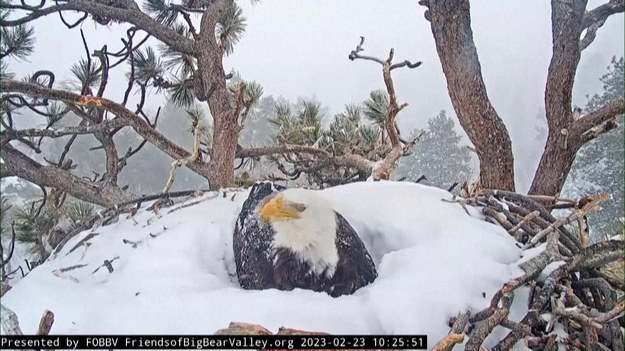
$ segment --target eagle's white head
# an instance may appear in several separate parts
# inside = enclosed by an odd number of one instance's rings
[[[319,274],[325,271],[327,275],[332,276],[336,267],[339,258],[335,242],[337,226],[336,221],[336,215],[330,204],[314,190],[293,188],[285,190],[275,196],[264,199],[258,207],[259,214],[262,222],[271,224],[276,232],[273,243],[273,248],[287,248],[296,253],[302,261],[308,261],[315,272]]]

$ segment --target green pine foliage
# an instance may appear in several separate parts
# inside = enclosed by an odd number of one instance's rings
[[[440,187],[445,189],[457,182],[460,184],[472,178],[472,170],[470,166],[471,156],[469,149],[460,144],[462,139],[456,132],[454,122],[443,109],[436,117],[429,119],[427,130],[414,130],[410,139],[421,134],[420,139],[413,148],[413,154],[401,159],[398,169],[394,174],[395,178],[405,177],[409,181],[414,181],[424,174],[427,179],[424,183]]]
[[[80,200],[76,200],[70,204],[67,213],[72,225],[72,229],[77,227],[86,220],[95,215],[96,209],[94,205]]]
[[[191,74],[197,67],[197,60],[191,55],[181,53],[172,49],[169,45],[159,44],[159,50],[161,53],[163,60],[163,67],[169,71],[171,71],[177,76],[183,78],[189,78]],[[187,38],[191,37],[189,30],[187,25],[182,23],[175,23],[172,29],[179,34]]]
[[[1,63],[0,61],[1,68],[0,75],[0,79],[14,79],[15,75],[14,73],[9,71],[8,64],[6,61],[2,61]]]
[[[270,123],[277,127],[278,130],[276,140],[281,144],[308,145],[313,145],[320,140],[323,134],[321,123],[323,116],[321,113],[321,105],[317,102],[309,101],[305,101],[301,110],[294,114],[289,106],[284,104],[280,104],[276,106],[276,117],[269,119]]]
[[[189,108],[195,103],[196,97],[192,86],[188,82],[182,81],[177,78],[173,84],[168,90],[168,95],[171,102],[176,106],[180,108]]]
[[[363,113],[368,119],[379,126],[383,126],[386,120],[386,117],[388,113],[389,104],[389,100],[388,96],[386,92],[379,90],[371,91],[369,99],[364,102],[364,109]]]
[[[148,47],[143,50],[138,50],[133,56],[135,71],[135,76],[140,82],[147,83],[151,79],[163,76],[165,69],[163,62],[156,55],[156,53],[152,47]]]
[[[0,204],[0,236],[3,237],[7,232],[11,232],[7,229],[7,225],[8,213],[12,207],[7,198],[2,198]]]
[[[220,45],[224,48],[224,52],[229,55],[234,51],[234,47],[241,38],[246,28],[246,19],[243,15],[242,9],[234,1],[224,14],[218,19],[216,30],[216,35]]]
[[[101,78],[101,71],[100,64],[92,60],[90,61],[81,58],[79,62],[72,65],[70,69],[71,73],[73,74],[77,81],[74,85],[76,89],[82,90],[84,87],[93,88],[98,85]]]
[[[32,201],[28,204],[16,207],[12,214],[12,219],[15,223],[16,236],[17,240],[28,243],[35,243],[40,235],[48,232],[52,229],[56,222],[54,217],[45,205],[38,214],[38,211],[42,200],[37,201]]]
[[[153,16],[156,20],[165,25],[170,26],[176,22],[179,12],[167,2],[163,0],[147,0],[143,2],[143,7],[145,11]]]
[[[31,26],[25,25],[21,25],[13,27],[4,27],[0,28],[0,58],[3,59],[7,57],[10,57],[16,60],[21,61],[25,60],[34,50],[35,39],[34,34],[34,30]],[[3,11],[2,18],[6,20],[8,13]]]

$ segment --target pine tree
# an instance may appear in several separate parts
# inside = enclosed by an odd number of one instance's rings
[[[456,133],[453,120],[442,110],[439,114],[428,121],[428,127],[427,131],[417,129],[413,131],[411,138],[422,133],[420,140],[413,148],[414,154],[403,159],[395,175],[398,178],[406,177],[407,181],[415,181],[423,174],[427,179],[421,183],[437,186],[445,189],[457,182],[461,184],[471,179],[472,171],[470,166],[471,158],[470,150],[460,144],[462,138]]]

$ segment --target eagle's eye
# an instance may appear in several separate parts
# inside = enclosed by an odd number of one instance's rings
[[[296,203],[295,202],[294,207],[297,211],[302,212],[306,209],[306,206],[303,204]]]

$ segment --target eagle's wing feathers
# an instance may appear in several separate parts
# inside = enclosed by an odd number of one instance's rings
[[[356,290],[374,281],[377,276],[377,272],[374,263],[365,246],[355,231],[343,216],[336,212],[337,229],[336,244],[339,256],[339,261],[334,275],[332,280],[333,288],[329,293],[333,296],[339,296],[345,294],[351,294]]]
[[[236,267],[239,283],[244,289],[266,289],[276,287],[273,278],[273,273],[272,250],[271,244],[274,236],[274,229],[270,226],[264,226],[259,223],[259,219],[256,213],[256,209],[262,200],[268,196],[284,189],[283,187],[267,182],[254,184],[247,199],[244,203],[235,226],[235,230],[233,236],[233,245]]]

